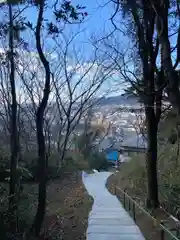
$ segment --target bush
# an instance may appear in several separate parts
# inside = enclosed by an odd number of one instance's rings
[[[166,210],[172,214],[177,217],[176,214],[179,211],[180,207],[180,156],[177,156],[178,150],[178,143],[173,144],[175,145],[167,144],[160,148],[158,152],[158,173],[159,195],[159,199],[161,204]],[[121,165],[120,167],[120,171],[113,176],[114,182],[129,193],[133,197],[140,200],[144,203],[147,197],[147,177],[146,160],[146,156],[142,154],[138,156],[132,156],[132,160],[128,162]]]
[[[85,170],[89,170],[89,166],[88,161],[84,160],[83,156],[79,153],[76,153],[71,151],[67,151],[66,156],[64,160],[65,165],[59,169],[57,167],[57,161],[59,158],[59,154],[56,152],[52,152],[52,153],[49,157],[48,162],[48,166],[46,174],[47,174],[47,180],[59,178],[63,178],[64,174],[69,173]],[[22,176],[23,182],[35,182],[37,181],[38,169],[38,162],[37,155],[35,151],[32,151],[32,153],[23,153],[21,157],[20,166],[23,168],[28,170],[30,174],[29,176]],[[9,172],[6,170],[10,168],[10,156],[0,149],[0,181],[3,181],[10,176]]]
[[[95,152],[91,154],[88,159],[89,167],[92,169],[103,170],[107,170],[108,168],[108,163],[105,157],[102,153]]]
[[[47,180],[59,178],[63,178],[65,174],[67,174],[79,171],[88,169],[88,164],[82,159],[80,155],[74,156],[73,157],[69,154],[68,153],[64,160],[65,165],[61,167],[60,166],[59,170],[56,164],[57,156],[58,155],[54,154],[49,158],[49,163],[46,174],[47,174]],[[31,180],[36,181],[37,177],[38,168],[37,164],[30,164],[26,166],[29,170],[33,176],[33,178],[28,180],[33,181]]]

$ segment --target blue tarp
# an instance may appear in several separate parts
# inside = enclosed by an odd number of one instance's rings
[[[107,160],[112,161],[117,161],[119,156],[119,155],[118,151],[112,151],[106,154],[106,156]]]

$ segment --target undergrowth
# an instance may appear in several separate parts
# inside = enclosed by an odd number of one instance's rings
[[[178,151],[178,143],[173,145],[168,143],[160,148],[158,155],[158,175],[159,193],[159,197],[161,205],[169,212],[178,218],[179,218],[180,206],[180,159],[177,155]],[[108,187],[111,188],[110,184],[111,185],[117,184],[119,186],[133,197],[142,204],[145,205],[147,194],[147,179],[146,162],[146,158],[145,154],[140,154],[136,156],[132,156],[132,160],[130,162],[121,164],[119,172],[110,177],[108,183]]]

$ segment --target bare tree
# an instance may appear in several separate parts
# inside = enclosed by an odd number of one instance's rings
[[[37,109],[36,116],[37,139],[38,149],[38,159],[39,169],[38,173],[39,181],[38,202],[38,206],[36,215],[32,228],[36,235],[40,235],[39,234],[44,217],[45,213],[46,203],[46,166],[47,168],[46,161],[46,156],[44,130],[44,114],[47,104],[50,92],[50,65],[43,52],[41,42],[41,31],[43,20],[43,16],[45,4],[45,0],[44,2],[43,0],[39,2],[39,8],[38,17],[37,21],[35,34],[36,40],[36,46],[39,57],[43,65],[45,72],[45,80],[42,99]]]
[[[63,48],[58,48],[57,56],[60,56],[56,59],[62,58],[61,70],[56,71],[53,76],[53,81],[56,97],[57,110],[60,121],[59,120],[60,126],[59,138],[61,135],[61,143],[59,149],[61,149],[60,159],[59,163],[63,164],[64,159],[67,146],[68,140],[70,136],[75,129],[83,115],[90,107],[95,104],[95,98],[100,91],[103,85],[111,74],[113,69],[109,68],[105,71],[102,71],[102,62],[99,61],[96,56],[96,51],[90,60],[83,61],[82,57],[74,48],[73,62],[68,61],[72,55],[72,50],[73,41],[75,36],[72,37],[68,39],[65,37],[63,38],[65,47]],[[57,46],[59,44],[56,42]]]
[[[2,110],[2,116],[7,124],[6,123],[6,128],[10,135],[11,157],[10,171],[9,194],[9,210],[12,215],[12,219],[11,224],[12,231],[16,231],[17,226],[16,215],[17,206],[16,202],[17,180],[18,182],[17,175],[17,167],[20,153],[18,133],[17,118],[18,117],[17,112],[16,86],[15,67],[15,60],[14,56],[16,53],[15,49],[16,47],[15,41],[18,42],[18,36],[20,28],[17,30],[19,22],[14,15],[12,6],[11,2],[3,2],[0,7],[7,7],[8,13],[8,22],[3,22],[0,29],[1,39],[8,40],[8,44],[4,44],[5,48],[1,56],[1,63],[5,66],[2,66],[1,71],[1,88],[2,98],[4,109],[0,109]],[[6,91],[10,90],[10,94]]]
[[[106,47],[112,51],[108,55],[111,60],[115,62],[115,67],[123,77],[137,92],[140,95],[145,107],[145,111],[146,117],[148,142],[147,153],[148,190],[147,206],[150,207],[155,208],[159,206],[158,195],[157,168],[157,137],[158,125],[161,114],[161,108],[162,92],[164,88],[164,82],[161,76],[162,71],[158,69],[156,63],[159,47],[159,41],[155,29],[155,14],[150,4],[146,1],[126,1],[122,3],[118,2],[115,3],[116,8],[111,20],[112,20],[118,31],[119,27],[113,20],[119,13],[120,5],[122,5],[124,12],[127,17],[129,25],[127,23],[127,28],[131,27],[135,31],[131,31],[132,37],[134,41],[133,45],[134,49],[138,49],[135,52],[139,59],[138,66],[141,70],[140,74],[136,71],[132,70],[132,65],[130,68],[130,62],[132,62],[131,56],[129,57],[122,51],[118,51],[118,45],[106,41]]]
[[[152,0],[150,0],[151,5],[153,10],[156,17],[155,22],[156,20],[156,29],[158,34],[158,38],[161,45],[161,50],[162,66],[165,78],[166,78],[167,87],[169,98],[169,99],[172,104],[178,111],[178,113],[180,112],[179,105],[180,100],[179,79],[178,73],[176,70],[179,64],[180,54],[180,24],[178,21],[176,25],[176,22],[177,18],[180,18],[180,10],[179,1],[167,0],[163,0],[159,2]],[[173,50],[170,41],[170,37],[172,36],[176,36],[176,40],[174,39],[176,42],[175,46]],[[175,62],[173,65],[172,55],[172,51],[173,53],[175,49],[176,51],[176,57]],[[175,23],[172,32],[172,29],[169,23],[169,21],[170,17],[173,24],[175,18]]]

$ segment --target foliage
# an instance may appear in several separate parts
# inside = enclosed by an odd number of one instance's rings
[[[177,152],[178,145],[177,143],[173,145],[168,143],[160,148],[158,156],[158,172],[159,190],[160,204],[169,212],[175,216],[179,218],[180,204],[179,191],[180,191],[179,187],[180,183],[180,156],[177,156]],[[120,168],[120,172],[115,174],[113,182],[114,182],[129,193],[133,197],[138,201],[145,206],[146,199],[147,193],[147,179],[146,164],[145,155],[140,155],[138,156],[132,156],[132,160],[130,162],[122,164]]]
[[[102,153],[96,152],[92,152],[89,156],[87,160],[90,167],[90,169],[105,170],[109,169],[108,168],[108,163],[105,157]]]
[[[163,117],[160,122],[158,137],[164,140],[163,142],[158,144],[158,175],[159,191],[160,204],[169,212],[178,218],[179,218],[180,206],[179,190],[180,178],[180,168],[179,141],[173,141],[173,145],[168,139],[178,135],[172,135],[172,131],[176,128],[178,120],[177,115],[174,111],[170,110],[163,114]],[[131,154],[132,159],[130,162],[122,164],[120,168],[120,172],[115,174],[114,177],[113,182],[116,182],[121,188],[125,190],[138,201],[142,204],[145,205],[146,198],[147,194],[147,180],[146,157],[143,153],[136,156]]]
[[[89,126],[87,130],[80,136],[75,138],[75,145],[85,161],[87,161],[88,164],[90,169],[98,169],[98,170],[102,169],[107,170],[108,166],[107,160],[106,159],[103,153],[99,152],[98,148],[98,144],[96,143],[96,139],[101,136],[101,130],[98,128],[91,128],[91,126]]]
[[[141,73],[138,77],[137,67],[132,67],[129,71],[129,62],[124,61],[122,64],[118,64],[116,55],[125,61],[128,56],[124,56],[124,51],[119,52],[117,46],[111,48],[116,54],[114,58],[115,66],[117,67],[124,78],[131,85],[126,91],[130,94],[137,94],[140,99],[144,103],[147,127],[147,139],[148,137],[147,158],[148,188],[147,205],[151,208],[157,208],[159,204],[158,195],[157,166],[157,137],[159,124],[162,112],[162,105],[163,93],[167,92],[168,98],[176,112],[180,113],[179,109],[180,97],[178,72],[176,69],[179,63],[180,35],[180,25],[176,23],[180,15],[179,6],[179,2],[162,0],[161,3],[158,1],[146,1],[142,0],[138,1],[126,0],[128,1],[117,2],[114,14],[111,19],[116,30],[120,29],[119,21],[115,21],[117,16],[122,13],[127,28],[126,35],[130,29],[131,42],[133,50],[129,50],[133,53],[137,53],[138,57],[141,61],[141,64],[137,64],[140,69],[139,73]],[[170,36],[171,34],[176,35],[176,45],[174,48],[177,52],[174,62],[173,58],[174,58]],[[169,140],[174,143],[177,140],[174,133]],[[158,58],[160,58],[160,64],[157,62]],[[170,23],[174,21],[174,25]],[[130,61],[132,57],[129,57]]]

